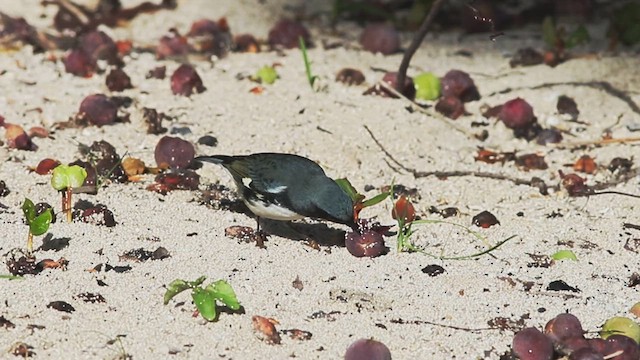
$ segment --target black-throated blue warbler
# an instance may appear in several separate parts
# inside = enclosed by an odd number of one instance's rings
[[[258,232],[260,217],[276,220],[292,220],[307,217],[326,220],[347,225],[355,229],[353,202],[344,190],[332,179],[326,176],[325,172],[318,164],[311,160],[297,155],[281,153],[258,153],[250,155],[230,156],[225,155],[199,156],[194,160],[214,163],[221,165],[229,171],[233,178],[238,190],[239,195],[246,205],[258,218]]]

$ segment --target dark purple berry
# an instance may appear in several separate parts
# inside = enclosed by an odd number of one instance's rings
[[[189,96],[195,92],[197,93],[201,93],[206,90],[199,75],[191,65],[183,64],[171,75],[171,89],[174,94],[178,95]]]
[[[193,145],[187,141],[176,137],[164,136],[160,140],[156,146],[155,151],[155,158],[157,165],[161,168],[186,168],[192,161],[195,155],[195,150]]]
[[[520,331],[514,336],[512,344],[512,352],[521,360],[552,360],[554,352],[552,341],[536,328],[530,327]]]
[[[384,55],[394,54],[400,50],[400,37],[396,29],[391,25],[383,23],[377,23],[375,24],[370,24],[365,28],[360,37],[360,43],[363,47],[366,50],[373,53],[380,53]]]
[[[90,123],[97,126],[101,126],[113,124],[117,119],[117,115],[118,107],[116,103],[106,96],[102,94],[94,94],[88,96],[81,102],[78,115]]]
[[[468,74],[459,70],[449,70],[441,80],[442,96],[451,96],[459,98],[461,101],[466,102],[474,101],[480,99],[480,95],[474,82]]]
[[[299,44],[299,38],[302,37],[307,47],[310,47],[310,35],[307,29],[300,23],[296,21],[288,19],[282,19],[275,24],[270,30],[268,34],[268,43],[273,48],[281,46],[287,49],[297,48]]]
[[[113,92],[119,92],[133,87],[130,78],[122,69],[117,68],[110,71],[106,78],[106,85],[109,90]]]
[[[598,352],[596,350],[589,347],[586,347],[579,349],[571,353],[569,357],[569,360],[604,360],[604,356]]]
[[[95,72],[97,67],[96,63],[92,60],[90,56],[83,51],[79,49],[74,49],[68,52],[63,60],[66,72],[78,76],[85,77],[89,77]]]
[[[386,249],[383,236],[382,234],[373,230],[366,230],[361,233],[354,231],[348,232],[345,237],[345,245],[347,249],[353,256],[360,257],[376,257],[385,253]]]
[[[350,345],[347,349],[344,356],[344,360],[390,360],[392,359],[390,351],[386,345],[378,341],[371,339],[359,339]]]
[[[530,127],[536,121],[531,105],[523,99],[519,98],[515,98],[503,104],[498,115],[499,120],[503,121],[506,127],[513,129],[521,129]]]
[[[454,120],[461,116],[465,114],[465,110],[463,102],[459,98],[452,96],[446,96],[439,99],[435,106],[435,110],[447,117]]]

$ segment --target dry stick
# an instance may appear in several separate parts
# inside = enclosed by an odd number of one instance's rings
[[[90,21],[89,19],[79,7],[70,1],[66,0],[54,0],[59,6],[65,9],[79,21],[85,27]]]
[[[403,170],[412,174],[416,178],[434,176],[438,178],[456,177],[465,176],[470,176],[500,180],[507,180],[512,182],[517,185],[527,185],[535,188],[534,181],[515,178],[503,174],[475,171],[432,171],[426,172],[407,167],[398,161],[382,144],[375,136],[368,126],[364,125],[364,127],[376,144],[387,157],[396,165]]]
[[[412,57],[416,52],[427,33],[429,28],[440,8],[444,0],[435,0],[431,6],[430,10],[413,39],[412,42],[405,52],[398,70],[396,81],[396,90],[401,91],[404,85],[407,70]]]
[[[604,145],[621,143],[625,143],[636,142],[640,141],[640,137],[626,137],[628,138],[606,139],[588,140],[584,141],[570,142],[565,143],[549,144],[554,147],[561,148],[573,148],[592,145]]]
[[[476,140],[479,138],[477,135],[470,132],[463,127],[452,122],[441,115],[432,113],[420,106],[413,101],[402,94],[395,89],[384,81],[380,81],[376,84],[383,88],[391,93],[395,96],[405,101],[414,109],[422,113],[433,117],[439,120],[448,126],[461,133],[471,139]]]
[[[626,92],[617,88],[610,83],[605,81],[589,81],[587,82],[569,82],[545,83],[531,87],[524,87],[508,88],[504,90],[493,92],[487,96],[492,96],[498,94],[505,94],[516,90],[525,89],[529,89],[534,90],[544,88],[559,86],[584,86],[602,90],[608,94],[626,103],[633,112],[640,114],[640,108]]]

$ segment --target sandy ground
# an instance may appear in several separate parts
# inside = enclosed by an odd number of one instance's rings
[[[37,258],[69,259],[67,271],[51,270],[18,281],[0,280],[0,314],[16,326],[0,329],[0,357],[14,358],[6,352],[18,340],[32,346],[36,358],[115,358],[126,353],[137,359],[170,358],[281,359],[338,359],[355,339],[372,337],[387,344],[395,359],[496,359],[510,347],[514,331],[491,328],[489,322],[499,317],[539,328],[558,313],[568,311],[578,316],[586,329],[594,331],[610,316],[629,316],[628,309],[640,299],[637,288],[627,287],[630,274],[639,271],[638,247],[624,248],[640,238],[638,230],[623,229],[623,223],[639,223],[638,199],[613,195],[573,198],[562,191],[543,196],[534,188],[474,177],[419,178],[391,168],[386,157],[363,127],[367,127],[402,164],[423,171],[479,170],[523,178],[538,176],[552,186],[560,182],[556,172],[586,153],[604,166],[615,157],[640,157],[638,142],[568,150],[515,140],[510,130],[491,119],[486,142],[476,141],[452,129],[440,116],[408,111],[403,101],[361,95],[367,86],[349,87],[332,80],[343,66],[362,69],[370,85],[382,76],[371,68],[396,69],[402,55],[378,56],[357,49],[358,27],[343,23],[331,31],[322,15],[308,25],[317,43],[342,40],[344,46],[329,50],[318,47],[309,51],[314,71],[327,88],[315,93],[307,84],[300,51],[233,54],[219,61],[194,63],[208,90],[189,98],[172,95],[167,80],[144,79],[148,69],[165,64],[169,75],[180,64],[156,60],[151,53],[127,56],[125,68],[135,87],[122,93],[133,98],[130,123],[56,131],[52,139],[35,139],[39,151],[31,152],[0,148],[0,177],[12,192],[0,200],[0,254],[25,245],[27,231],[19,208],[25,197],[59,206],[59,195],[50,188],[47,178],[27,171],[44,157],[54,157],[66,163],[79,157],[77,145],[105,139],[118,149],[154,165],[153,151],[160,136],[146,134],[141,108],[151,107],[175,117],[169,129],[189,128],[184,138],[193,142],[207,133],[219,139],[217,148],[198,146],[198,154],[243,154],[265,151],[296,153],[318,161],[331,177],[348,177],[357,189],[394,182],[419,189],[418,210],[429,218],[440,218],[426,211],[431,206],[456,206],[462,212],[451,221],[470,226],[472,216],[485,209],[496,215],[501,225],[477,230],[494,243],[515,234],[515,238],[489,255],[472,260],[445,261],[414,253],[397,253],[395,237],[387,238],[390,254],[374,259],[352,257],[343,246],[314,250],[297,239],[271,235],[265,250],[224,236],[228,225],[255,226],[255,220],[242,214],[214,210],[198,204],[199,191],[175,191],[165,196],[144,190],[153,180],[152,174],[139,183],[109,185],[94,195],[79,194],[75,199],[104,204],[114,213],[118,225],[110,229],[89,224],[57,222],[50,227],[50,239],[69,241],[62,250],[37,250]],[[496,105],[518,96],[530,101],[541,124],[555,124],[573,132],[564,142],[597,140],[608,127],[615,138],[637,136],[626,128],[640,119],[623,101],[590,87],[566,86],[529,89],[542,83],[608,81],[640,103],[640,60],[637,54],[606,54],[570,61],[555,68],[544,66],[510,69],[507,56],[523,45],[542,45],[536,29],[526,29],[491,42],[484,35],[462,36],[456,33],[430,36],[413,59],[409,74],[429,70],[440,76],[452,68],[470,72],[483,98],[466,106],[470,114],[455,123],[472,132],[471,121],[486,121],[478,111],[483,104]],[[107,92],[102,74],[86,79],[64,73],[64,66],[26,48],[0,55],[0,114],[13,124],[50,126],[73,115],[85,95]],[[233,33],[249,32],[263,39],[276,18],[302,7],[275,1],[181,1],[178,9],[136,18],[127,28],[104,29],[115,38],[153,45],[172,26],[184,32],[195,19],[227,17]],[[192,315],[194,308],[186,292],[164,307],[161,303],[166,284],[177,278],[192,280],[202,275],[231,282],[246,314],[222,314],[214,324]],[[483,243],[449,225],[422,226],[412,239],[433,254],[462,255],[483,250]],[[512,163],[492,165],[473,161],[478,145],[497,150],[544,154],[548,170],[519,171]],[[280,328],[311,331],[311,340],[294,340],[283,334],[282,345],[270,345],[256,337],[250,320],[253,315],[276,318]],[[37,1],[0,0],[0,9],[43,27],[51,23],[52,9],[43,9]],[[277,61],[280,79],[259,96],[248,92],[256,84],[235,78]],[[136,247],[154,250],[160,245],[170,250],[171,258],[134,264],[118,257]],[[568,122],[556,114],[556,97],[566,94],[578,102],[582,124]],[[529,254],[548,255],[560,249],[573,249],[579,260],[556,263],[549,267],[535,267]],[[221,168],[209,165],[198,170],[203,185],[218,182],[232,187],[230,176]],[[363,215],[391,225],[390,201],[364,211]],[[86,271],[100,263],[133,267],[126,273]],[[68,314],[46,307],[55,300],[69,301],[77,311]],[[563,280],[580,292],[550,291],[546,287],[554,280]],[[608,181],[612,175],[603,167],[594,175],[586,175],[589,184]],[[612,189],[640,194],[638,177]],[[106,303],[86,303],[77,296],[86,292],[102,294]],[[434,263],[446,270],[434,278],[420,270]],[[460,49],[472,51],[472,58],[454,55]],[[296,277],[304,283],[302,291],[291,286]],[[323,234],[324,225],[309,225]]]

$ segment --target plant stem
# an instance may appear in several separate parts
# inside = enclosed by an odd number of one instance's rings
[[[28,234],[27,247],[27,253],[28,257],[31,257],[33,250],[33,234],[30,230]]]
[[[72,222],[71,201],[72,191],[73,190],[69,187],[63,191],[62,205],[63,211],[66,214],[67,222],[70,223]]]
[[[400,65],[397,75],[396,90],[401,92],[406,78],[406,73],[412,57],[415,53],[426,35],[430,26],[439,10],[444,0],[435,0],[432,4],[428,14],[412,40],[412,42],[405,52]]]
[[[301,50],[305,67],[306,75],[311,88],[313,89],[313,86],[315,81],[317,77],[313,75],[312,74],[310,62],[308,58],[306,46],[304,40],[302,36],[300,36],[299,39],[299,46]]]

